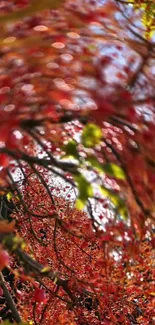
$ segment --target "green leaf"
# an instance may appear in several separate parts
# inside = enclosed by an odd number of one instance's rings
[[[109,163],[104,165],[103,166],[103,171],[107,174],[113,177],[121,180],[125,180],[126,178],[125,172],[124,172],[122,168],[117,165],[113,163]]]
[[[94,168],[100,172],[104,173],[113,177],[117,179],[124,180],[126,179],[126,177],[125,173],[122,168],[115,164],[111,163],[104,164],[100,163],[96,157],[92,156],[88,156],[86,159],[91,165]]]
[[[87,160],[93,168],[100,172],[103,172],[103,165],[99,162],[97,158],[93,156],[89,156],[86,158],[86,162]]]
[[[77,175],[79,176],[74,176],[75,182],[77,183],[77,187],[79,192],[78,198],[76,202],[76,208],[78,209],[82,209],[84,206],[88,198],[93,196],[93,190],[92,186],[83,175]]]
[[[118,213],[125,219],[127,219],[128,213],[126,205],[124,199],[123,199],[117,194],[112,190],[107,188],[103,186],[100,186],[100,190],[102,194],[110,200],[115,207],[115,208],[117,212]]]
[[[79,154],[77,148],[77,143],[73,140],[69,141],[66,145],[64,145],[62,149],[63,149],[64,152],[65,150],[65,156],[63,156],[63,158],[68,157],[79,159]]]
[[[95,146],[95,145],[99,144],[101,140],[103,135],[102,134],[102,129],[96,125],[89,123],[91,124],[87,124],[83,130],[82,137],[82,144],[86,147],[90,148]]]
[[[76,201],[75,208],[79,210],[82,210],[83,209],[85,205],[85,201],[81,200],[82,199],[77,199]]]

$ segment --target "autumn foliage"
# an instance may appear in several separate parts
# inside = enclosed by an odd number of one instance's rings
[[[90,0],[78,1],[47,0],[41,1],[31,0],[16,0],[0,2],[0,24],[1,28],[0,49],[0,272],[0,316],[2,320],[31,325],[45,324],[50,325],[111,325],[128,324],[153,325],[155,320],[155,268],[154,263],[155,245],[155,119],[154,62],[155,48],[154,37],[155,21],[154,16],[155,10],[153,1]]]

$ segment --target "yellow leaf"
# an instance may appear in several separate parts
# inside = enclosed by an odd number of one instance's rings
[[[10,191],[9,194],[8,192],[6,196],[7,198],[7,199],[10,203],[11,198],[12,200],[13,195]]]
[[[6,194],[7,201],[8,199],[9,203],[11,199],[14,198],[19,201],[20,200],[19,196],[14,196],[13,193],[9,192]]]
[[[55,284],[56,284],[58,280],[57,276],[56,278],[55,276],[54,283]]]
[[[48,267],[44,267],[41,271],[41,273],[47,273],[51,271],[51,267],[47,266]]]

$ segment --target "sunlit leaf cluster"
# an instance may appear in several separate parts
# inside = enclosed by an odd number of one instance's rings
[[[142,14],[142,16],[141,20],[146,30],[145,32],[145,36],[148,38],[152,38],[154,36],[155,30],[155,4],[153,0],[128,0],[128,3],[133,5],[135,9],[136,10],[140,10]]]

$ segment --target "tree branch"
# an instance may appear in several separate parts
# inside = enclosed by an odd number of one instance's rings
[[[21,323],[22,321],[22,320],[17,310],[16,306],[12,297],[5,283],[4,277],[3,276],[1,272],[0,274],[0,286],[2,287],[4,294],[7,304],[10,309],[12,313],[12,315],[14,319],[17,323]]]

